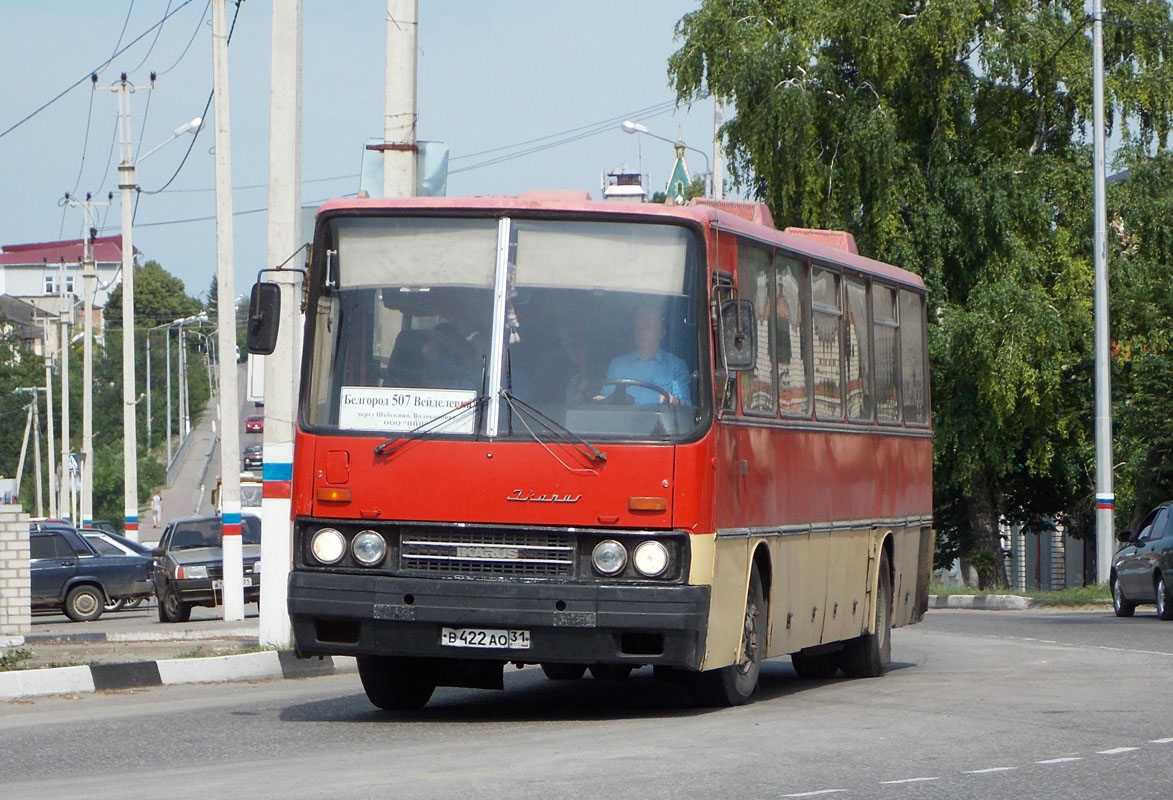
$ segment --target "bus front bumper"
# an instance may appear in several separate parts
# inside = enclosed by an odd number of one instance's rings
[[[413,578],[316,572],[292,572],[289,579],[288,604],[298,656],[323,655],[373,655],[480,659],[532,663],[609,663],[650,664],[697,669],[704,653],[710,594],[709,586],[537,583]],[[511,647],[454,646],[443,630],[523,632]]]

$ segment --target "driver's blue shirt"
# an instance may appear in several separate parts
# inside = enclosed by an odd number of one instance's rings
[[[627,379],[638,380],[658,386],[685,404],[691,404],[690,377],[684,360],[661,349],[648,359],[644,359],[635,351],[614,358],[608,367],[607,380]],[[637,405],[650,405],[664,402],[664,398],[655,391],[640,386],[626,386],[625,390]],[[608,397],[617,389],[614,385],[603,386],[603,394]]]

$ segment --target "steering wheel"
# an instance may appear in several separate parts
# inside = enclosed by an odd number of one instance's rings
[[[656,384],[636,379],[620,378],[601,381],[600,386],[612,385],[617,389],[606,401],[618,404],[625,401],[618,398],[630,397],[625,388],[631,386],[643,388],[658,393],[664,403],[672,403],[672,394]],[[630,402],[635,402],[633,397]]]

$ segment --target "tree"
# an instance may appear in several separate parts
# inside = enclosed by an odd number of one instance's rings
[[[708,0],[676,25],[683,46],[669,59],[669,77],[682,103],[711,93],[738,113],[722,127],[731,180],[769,205],[777,224],[846,229],[854,234],[862,252],[921,273],[929,287],[935,431],[935,505],[943,555],[962,555],[977,567],[983,585],[1002,582],[998,516],[1037,527],[1064,513],[1076,523],[1090,513],[1092,223],[1091,156],[1086,127],[1091,115],[1091,41],[1082,3],[1015,0],[994,4],[964,0],[886,0],[865,4],[807,0]],[[1164,54],[1173,46],[1168,4],[1124,0],[1115,4],[1105,45],[1106,93],[1123,137],[1144,153],[1166,148],[1173,116],[1173,88]]]

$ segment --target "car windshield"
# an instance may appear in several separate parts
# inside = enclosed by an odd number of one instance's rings
[[[210,518],[187,520],[177,523],[170,540],[169,549],[178,550],[207,547],[222,547],[222,526],[219,516]],[[259,518],[244,514],[242,518],[242,544],[259,545],[261,540],[261,524]]]
[[[575,435],[606,439],[676,438],[691,435],[700,422],[707,390],[698,378],[704,315],[697,295],[699,250],[694,233],[681,226],[640,222],[410,218],[342,219],[332,222],[329,263],[311,312],[314,322],[306,415],[311,426],[342,431],[405,433],[426,427],[430,435],[532,437],[535,424],[507,400],[510,395]],[[476,400],[498,392],[497,404]]]

